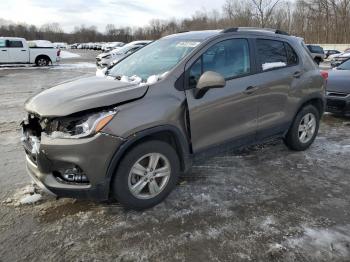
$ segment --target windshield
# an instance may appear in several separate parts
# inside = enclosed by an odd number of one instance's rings
[[[201,43],[199,40],[169,39],[161,39],[150,44],[134,53],[123,60],[110,69],[109,75],[119,78],[124,76],[129,77],[139,77],[144,82],[152,75],[158,76],[167,72],[173,68],[188,54],[197,46]]]
[[[350,60],[346,60],[346,61],[342,63],[342,64],[337,67],[337,69],[344,70],[350,70]]]

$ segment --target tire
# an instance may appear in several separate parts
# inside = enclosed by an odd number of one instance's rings
[[[114,179],[112,183],[112,193],[115,199],[127,209],[141,210],[153,207],[163,201],[173,189],[176,185],[180,171],[180,164],[178,156],[174,148],[167,143],[161,141],[151,140],[137,145],[128,152],[126,154],[121,161],[114,176]],[[164,172],[155,172],[149,169],[150,165],[151,155],[155,157],[157,153],[159,157],[158,165],[154,169],[160,171],[162,167]],[[155,196],[154,194],[158,191],[154,189],[154,182],[158,187],[159,191]],[[133,192],[131,188],[142,188],[139,194],[136,189]],[[137,171],[137,173],[142,173],[142,175],[138,174],[132,172],[132,169]],[[169,167],[170,172],[165,172],[167,166]],[[141,166],[137,165],[137,168],[133,169],[138,162]],[[162,175],[162,177],[154,178],[154,176]],[[169,175],[163,175],[169,173]]]
[[[306,150],[312,144],[316,137],[318,132],[320,119],[320,115],[317,109],[312,105],[306,105],[299,111],[294,120],[284,140],[285,143],[291,150],[300,151]],[[312,115],[314,118],[314,129],[309,127],[308,122],[308,119],[312,119]],[[303,135],[304,131],[309,134],[304,136]],[[309,133],[304,130],[308,129],[310,131]],[[308,126],[307,128],[306,128],[304,127]]]
[[[318,64],[316,65],[320,65],[321,61],[321,59],[317,57],[313,60]]]
[[[44,66],[48,66],[50,63],[50,59],[46,57],[42,56],[39,56],[36,60],[35,62],[37,66],[41,67]]]

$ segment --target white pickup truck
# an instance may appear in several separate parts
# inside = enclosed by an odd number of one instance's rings
[[[29,47],[28,43],[24,38],[10,37],[0,37],[0,64],[35,64],[38,66],[47,66],[50,64],[58,62],[60,59],[60,50],[53,47]]]

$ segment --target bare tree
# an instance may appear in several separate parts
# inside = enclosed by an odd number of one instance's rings
[[[267,25],[271,18],[276,7],[281,1],[282,0],[251,0],[255,10],[257,16],[259,21],[259,26],[264,28]]]
[[[213,29],[244,26],[255,26],[277,28],[287,31],[295,35],[303,37],[307,42],[314,43],[348,43],[350,40],[350,0],[226,0],[220,12],[216,10],[204,10],[196,11],[191,17],[183,19],[160,20],[156,19],[151,20],[147,26],[139,27],[121,27],[111,24],[106,25],[105,31],[102,33],[98,31],[96,27],[77,26],[71,33],[65,33],[58,23],[51,23],[38,27],[33,25],[21,24],[15,24],[0,18],[0,36],[20,36],[29,39],[45,39],[53,41],[75,42],[120,41],[127,42],[138,39],[150,39],[155,40],[165,35],[187,30],[196,30]]]

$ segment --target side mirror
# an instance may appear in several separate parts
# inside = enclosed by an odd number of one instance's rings
[[[194,90],[194,95],[196,99],[198,99],[204,96],[204,95],[209,89],[214,88],[221,88],[225,86],[226,82],[224,78],[221,74],[211,71],[207,71],[202,74],[197,83],[197,85],[195,89]]]

